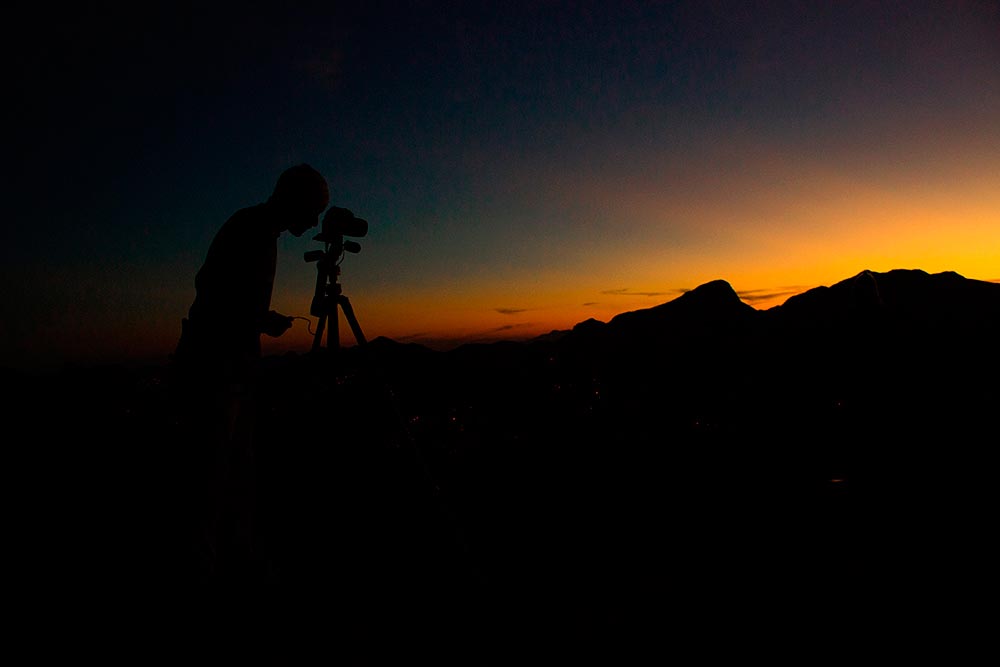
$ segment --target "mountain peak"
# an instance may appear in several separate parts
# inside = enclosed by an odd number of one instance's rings
[[[708,282],[684,293],[675,299],[651,308],[623,313],[613,318],[609,324],[613,327],[631,329],[635,327],[658,329],[665,326],[670,327],[713,326],[728,322],[734,322],[757,312],[750,306],[744,303],[727,281],[719,279]]]
[[[607,324],[594,318],[588,318],[587,320],[580,322],[573,326],[572,332],[576,333],[583,332],[591,332],[598,331],[604,328]]]
[[[682,294],[677,300],[702,300],[715,303],[736,302],[742,303],[737,293],[726,280],[718,279],[701,285]]]
[[[735,313],[742,315],[745,311],[754,311],[752,307],[744,303],[730,284],[726,280],[718,279],[703,284],[682,294],[678,298],[651,308],[649,312],[665,314],[670,313],[687,313],[691,315],[698,314],[711,317],[726,316]]]

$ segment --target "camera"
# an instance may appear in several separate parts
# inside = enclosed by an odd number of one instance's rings
[[[354,241],[344,239],[345,236],[356,237],[364,237],[368,230],[368,221],[354,216],[349,209],[337,207],[330,207],[325,214],[322,221],[322,231],[314,237],[314,240],[325,243],[327,247],[325,251],[316,250],[307,252],[304,257],[307,262],[315,262],[330,257],[336,260],[343,252],[360,253],[361,245]]]
[[[324,216],[322,222],[322,232],[313,238],[316,240],[327,243],[337,243],[340,237],[345,236],[363,238],[368,232],[368,221],[354,216],[349,209],[337,207],[330,207]]]
[[[342,292],[338,279],[344,252],[357,253],[361,250],[360,243],[344,239],[345,236],[364,237],[368,230],[368,221],[356,217],[348,208],[330,207],[322,219],[322,231],[313,238],[325,244],[325,249],[305,252],[304,261],[317,263],[317,278],[316,287],[309,313],[320,318],[314,338],[313,351],[317,351],[321,346],[321,340],[328,322],[330,326],[327,344],[332,349],[337,349],[339,345],[337,306],[341,307],[359,344],[364,344],[366,340],[356,319],[349,300]]]

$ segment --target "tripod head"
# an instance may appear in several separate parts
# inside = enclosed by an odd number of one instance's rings
[[[338,281],[341,262],[345,252],[359,253],[362,247],[356,241],[345,240],[344,236],[363,237],[367,234],[368,224],[366,220],[355,217],[352,212],[345,208],[331,207],[324,216],[322,223],[322,231],[313,238],[324,243],[324,249],[305,252],[305,262],[317,262],[317,282],[310,309],[311,314],[320,319],[314,339],[313,350],[317,350],[321,345],[321,340],[328,318],[331,325],[331,333],[328,337],[328,346],[333,349],[339,346],[338,322],[336,309],[338,305],[342,307],[359,344],[366,342],[355,317],[348,298],[342,294],[342,288]]]

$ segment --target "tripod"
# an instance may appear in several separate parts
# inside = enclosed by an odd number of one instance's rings
[[[308,252],[305,256],[306,261],[317,261],[317,283],[310,310],[311,314],[319,318],[311,351],[315,353],[322,348],[322,338],[328,323],[327,348],[332,351],[338,351],[340,346],[338,305],[342,310],[358,344],[365,345],[367,341],[362,331],[348,297],[342,293],[342,287],[339,283],[340,268],[338,260],[344,249],[344,238],[338,235],[333,243],[327,242],[325,250]],[[336,252],[331,252],[331,245]]]
[[[345,251],[355,253],[360,250],[360,245],[353,241],[345,241],[342,234],[326,232],[327,225],[324,219],[324,233],[314,238],[325,243],[325,250],[307,251],[305,258],[307,262],[317,262],[317,284],[309,313],[319,318],[312,346],[314,357],[322,348],[322,338],[328,325],[327,347],[333,354],[340,349],[338,307],[342,310],[359,346],[366,346],[367,342],[349,300],[338,281],[340,273],[339,261]],[[443,518],[454,531],[454,538],[463,554],[468,551],[468,546],[457,525],[457,519],[443,498],[441,488],[435,479],[399,408],[395,393],[384,378],[381,370],[366,353],[362,360],[368,372],[362,374],[360,387],[365,388],[365,382],[381,393],[381,397],[389,407],[399,430],[394,436],[403,440],[394,446],[408,455],[409,462],[418,472],[430,493],[429,499],[443,514]],[[335,367],[342,361],[331,354],[323,360]],[[368,225],[359,228],[357,219],[353,219],[353,229],[363,236]],[[346,387],[340,382],[336,382],[333,387],[338,392],[346,392]],[[370,408],[380,402],[361,400],[362,407]],[[359,378],[355,377],[352,389],[357,389]],[[355,391],[349,391],[346,397],[351,398]],[[339,397],[335,403],[343,403]]]

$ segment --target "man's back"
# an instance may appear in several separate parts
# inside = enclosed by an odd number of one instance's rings
[[[275,271],[277,234],[265,204],[259,204],[236,212],[221,228],[211,244],[204,263],[195,278],[196,297],[189,311],[178,354],[185,354],[199,363],[211,366],[223,363],[236,374],[246,365],[251,364],[260,356],[260,334],[269,310]]]

